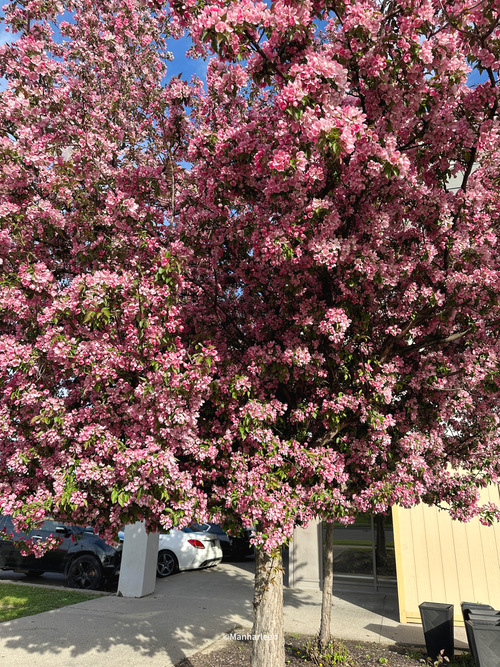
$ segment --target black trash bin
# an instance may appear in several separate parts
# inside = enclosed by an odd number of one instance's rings
[[[474,639],[472,635],[472,630],[467,622],[470,618],[471,614],[496,612],[491,605],[464,601],[461,604],[461,609],[462,613],[467,636],[467,639],[471,653],[476,663],[477,657],[475,654]]]
[[[476,667],[498,667],[500,664],[500,620],[493,616],[489,619],[467,620],[466,625],[470,648]]]
[[[469,618],[470,613],[481,613],[486,612],[488,613],[492,611],[494,612],[496,611],[491,605],[479,603],[467,602],[465,601],[461,603],[461,607],[463,618],[465,623]]]
[[[487,610],[475,613],[475,611],[469,614],[468,620],[473,621],[489,621],[491,622],[500,621],[500,611],[496,610]]]
[[[423,628],[427,653],[432,660],[436,660],[443,650],[445,656],[451,659],[454,655],[454,641],[453,622],[454,606],[451,604],[428,602],[422,602],[419,607]]]

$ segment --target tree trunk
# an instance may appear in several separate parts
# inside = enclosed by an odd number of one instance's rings
[[[269,554],[260,549],[256,549],[255,565],[254,612],[253,637],[251,663],[252,667],[284,667],[285,663],[283,609],[283,570],[281,549],[277,549]]]
[[[318,642],[322,648],[326,648],[331,638],[331,616],[333,592],[333,546],[334,528],[333,523],[327,522],[326,529],[325,542],[323,546],[323,578],[322,597],[321,620]]]

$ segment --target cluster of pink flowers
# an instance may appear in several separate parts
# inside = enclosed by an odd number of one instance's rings
[[[318,331],[323,334],[327,335],[329,340],[335,345],[341,343],[350,324],[351,320],[347,316],[344,310],[339,308],[331,308],[326,311],[324,319],[320,323],[318,327]]]
[[[30,11],[14,2],[5,13],[17,40],[0,47],[0,75],[4,77],[0,178],[0,507],[25,522],[39,522],[47,512],[105,529],[142,517],[152,529],[212,517],[247,526],[257,525],[256,544],[270,550],[288,540],[295,526],[316,517],[350,522],[358,511],[385,512],[393,503],[445,502],[459,520],[478,515],[486,523],[498,515],[494,507],[479,508],[476,489],[500,476],[498,341],[500,271],[497,222],[499,214],[498,27],[481,3],[422,0],[399,3],[391,16],[372,0],[349,0],[340,4],[277,0],[273,3],[186,0],[165,10],[157,2],[102,0],[96,3],[30,2]],[[212,53],[205,81],[165,80],[168,36],[189,30],[197,53]],[[469,87],[469,70],[485,70],[487,81]],[[451,176],[460,180],[457,191],[448,187]],[[53,39],[54,21],[65,40]],[[323,32],[317,31],[317,19],[328,21]]]

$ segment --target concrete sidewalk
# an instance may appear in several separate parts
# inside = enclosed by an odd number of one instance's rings
[[[252,619],[253,563],[222,564],[213,569],[181,573],[163,580],[158,580],[155,594],[141,599],[122,598],[110,595],[38,615],[0,624],[0,665],[48,667],[98,667],[147,666],[154,667],[171,667],[182,659],[202,650],[236,628],[251,629]],[[423,645],[423,633],[420,625],[401,625],[397,619],[397,599],[395,590],[382,593],[337,593],[334,598],[332,617],[333,636],[363,641]],[[319,628],[321,597],[320,592],[285,589],[285,632],[315,635]],[[464,628],[457,628],[456,648],[467,648]]]

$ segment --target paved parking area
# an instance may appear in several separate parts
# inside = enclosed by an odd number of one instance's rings
[[[224,563],[214,568],[183,573],[158,581],[155,593],[144,598],[132,599],[108,595],[57,610],[0,624],[0,664],[15,667],[34,665],[38,667],[68,667],[71,663],[81,667],[119,667],[128,666],[171,667],[182,659],[202,650],[236,628],[250,629],[252,622],[253,562],[240,563]],[[397,616],[397,598],[394,590],[377,593],[363,592],[336,592],[332,613],[332,630],[334,635],[349,639],[387,643],[424,644],[421,625],[400,625]],[[285,589],[285,627],[287,632],[314,634],[318,631],[321,607],[321,592]],[[457,628],[456,647],[466,647],[463,628]]]

